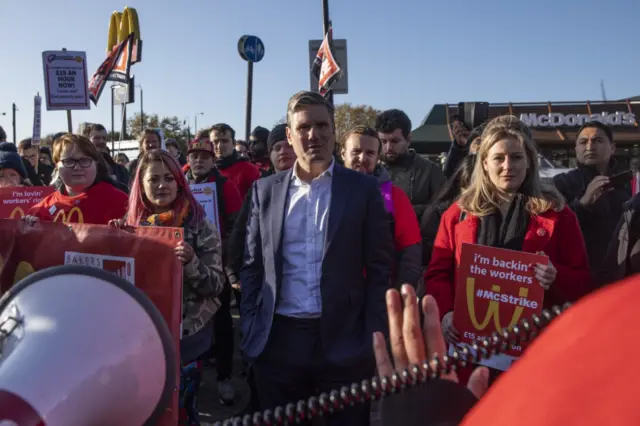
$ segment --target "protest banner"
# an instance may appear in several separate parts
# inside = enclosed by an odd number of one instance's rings
[[[541,314],[545,291],[535,277],[534,267],[537,263],[548,264],[548,258],[541,255],[472,244],[463,244],[459,269],[457,274],[453,323],[460,334],[461,343],[469,343],[487,337],[492,333],[514,325],[523,318],[529,318],[534,314]],[[509,368],[513,361],[522,355],[523,347],[512,345],[502,354],[493,356],[481,364],[504,371]]]
[[[21,219],[29,209],[38,203],[44,198],[54,192],[56,188],[49,186],[44,187],[6,187],[0,188],[0,200],[3,200],[0,204],[0,219]]]
[[[209,183],[191,184],[190,187],[195,199],[201,204],[205,212],[206,216],[216,228],[220,232],[221,232],[219,220],[217,192],[217,187],[215,182]]]
[[[68,51],[64,50],[58,51],[46,51],[42,52],[43,67],[44,73],[46,107],[48,111],[59,110],[90,110],[88,84],[88,79],[86,63],[86,53],[79,51]]]
[[[71,264],[97,267],[114,273],[124,278],[143,291],[155,305],[163,316],[174,338],[174,342],[178,355],[181,329],[182,291],[182,266],[173,252],[176,243],[184,238],[182,229],[162,227],[139,227],[132,233],[108,226],[81,224],[67,224],[52,222],[43,222],[30,226],[21,221],[0,219],[0,241],[4,241],[0,248],[0,294],[4,293],[16,283],[33,272],[54,266]],[[159,422],[158,426],[175,426],[178,422],[178,391],[173,394],[172,406]]]

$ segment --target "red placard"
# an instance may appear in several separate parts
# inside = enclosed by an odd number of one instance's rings
[[[460,264],[457,274],[453,324],[459,332],[462,343],[471,343],[475,340],[487,337],[492,333],[515,324],[523,318],[529,318],[532,314],[541,314],[544,295],[544,290],[535,277],[534,266],[538,263],[545,264],[549,262],[546,256],[523,252],[465,243],[462,248]],[[498,364],[489,362],[485,364],[504,371],[516,359],[522,355],[523,346],[510,346]]]
[[[5,219],[21,219],[30,208],[55,191],[55,187],[46,186],[44,187],[0,187],[0,218]]]
[[[173,253],[176,243],[184,238],[182,229],[162,227],[140,227],[135,229],[135,234],[108,226],[83,224],[66,224],[55,222],[42,222],[32,226],[17,220],[0,219],[0,272],[0,295],[30,273],[50,267],[67,264],[75,264],[97,267],[110,271],[124,278],[143,291],[155,305],[163,316],[174,338],[175,349],[179,360],[179,344],[181,325],[182,293],[182,265]],[[178,392],[174,393],[171,407],[157,424],[161,426],[175,426],[178,422]],[[175,382],[179,384],[179,371]]]

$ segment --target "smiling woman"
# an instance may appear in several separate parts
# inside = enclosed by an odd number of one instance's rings
[[[127,195],[116,188],[108,174],[107,167],[101,155],[87,138],[79,135],[66,134],[55,141],[53,149],[53,160],[56,165],[61,182],[57,191],[45,198],[31,209],[26,215],[49,221],[57,221],[77,223],[106,224],[111,220],[122,217],[125,212],[128,199]]]

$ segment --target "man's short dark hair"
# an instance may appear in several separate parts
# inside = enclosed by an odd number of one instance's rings
[[[101,131],[107,132],[106,128],[102,125],[98,123],[93,123],[86,126],[85,127],[83,132],[83,136],[89,138],[91,133],[95,131],[98,132],[103,132]]]
[[[403,111],[396,109],[393,109],[382,112],[376,119],[375,128],[379,133],[391,133],[400,128],[402,134],[405,139],[408,139],[411,131],[412,124],[410,119]]]
[[[235,144],[235,130],[229,125],[225,123],[218,123],[211,127],[209,131],[209,133],[216,131],[222,133],[229,132],[233,141],[234,141]]]
[[[331,125],[335,131],[335,110],[333,105],[326,100],[323,96],[318,93],[309,91],[300,91],[292,96],[288,101],[287,110],[287,126],[291,129],[293,114],[306,107],[315,105],[322,106],[326,108],[331,121]]]
[[[614,142],[613,137],[613,132],[609,126],[599,121],[588,121],[583,124],[579,129],[577,133],[578,138],[584,129],[590,128],[594,128],[602,130],[608,138],[610,143]]]
[[[377,132],[374,128],[362,125],[358,125],[348,130],[342,134],[338,142],[341,150],[346,147],[346,142],[351,136],[356,135],[367,136],[375,138],[379,142],[378,149],[378,153],[380,153],[382,145],[381,141]]]
[[[209,139],[210,130],[204,129],[198,131],[195,138],[197,140],[205,139]]]
[[[0,125],[0,142],[2,142],[6,141],[7,137],[7,135],[4,129]]]
[[[33,148],[35,147],[32,144],[32,138],[22,139],[18,144],[18,149],[22,151]]]

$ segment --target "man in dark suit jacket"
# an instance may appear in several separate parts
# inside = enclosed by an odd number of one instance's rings
[[[252,209],[249,221],[244,265],[241,271],[242,299],[241,306],[242,350],[253,363],[260,403],[263,409],[272,408],[345,386],[371,376],[375,368],[372,347],[372,332],[387,330],[385,292],[389,288],[394,248],[388,219],[376,180],[336,164],[332,156],[335,144],[332,107],[318,93],[300,92],[289,100],[287,137],[299,158],[292,169],[258,180],[252,188]],[[369,421],[368,405],[363,404],[328,418],[328,425],[367,425]]]

